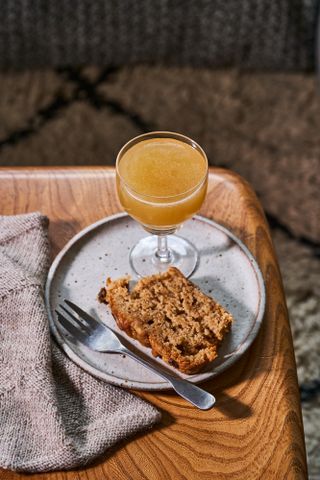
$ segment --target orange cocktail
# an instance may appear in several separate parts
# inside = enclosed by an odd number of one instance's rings
[[[118,166],[118,173],[117,182],[119,199],[124,209],[134,218],[149,230],[172,230],[191,217],[200,209],[206,193],[207,183],[207,162],[205,157],[196,149],[189,144],[179,140],[170,138],[151,138],[135,144],[123,154]]]
[[[133,270],[140,276],[161,271],[171,265],[177,266],[187,276],[191,274],[197,264],[198,254],[194,246],[184,238],[172,235],[181,224],[193,216],[200,208],[206,195],[208,166],[207,158],[203,150],[197,143],[181,134],[169,132],[151,132],[135,138],[128,142],[119,152],[116,163],[118,196],[123,208],[148,231],[154,235],[143,239],[132,248],[130,255],[130,263]]]

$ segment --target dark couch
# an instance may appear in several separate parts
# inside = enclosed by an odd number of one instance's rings
[[[0,49],[0,67],[16,67],[74,65],[93,63],[119,65],[138,62],[157,63],[162,62],[184,65],[218,67],[231,65],[246,68],[262,69],[301,70],[313,68],[317,8],[318,0],[2,0],[1,6]]]

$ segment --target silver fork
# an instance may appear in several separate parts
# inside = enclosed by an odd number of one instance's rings
[[[162,368],[154,366],[127,348],[122,342],[118,335],[112,330],[98,321],[69,300],[63,300],[69,308],[61,303],[56,311],[59,325],[77,341],[82,343],[94,351],[109,353],[119,353],[127,355],[169,382],[175,391],[183,398],[202,410],[207,410],[213,406],[215,402],[214,396],[184,379],[172,375]]]

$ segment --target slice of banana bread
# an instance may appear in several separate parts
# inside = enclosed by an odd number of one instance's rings
[[[178,269],[171,267],[165,272],[140,279],[131,292],[129,292],[129,276],[113,281],[108,277],[106,285],[99,293],[99,301],[109,304],[112,312],[120,329],[124,330],[128,335],[139,341],[144,345],[152,348],[153,356],[160,356],[163,360],[177,368],[182,372],[189,374],[196,373],[218,356],[217,349],[225,334],[229,331],[232,321],[232,317],[224,308],[211,298],[206,295],[196,286],[184,277]]]

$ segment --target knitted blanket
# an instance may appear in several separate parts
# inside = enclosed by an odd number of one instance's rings
[[[122,389],[111,386],[90,376],[70,361],[51,340],[43,295],[43,288],[48,266],[49,256],[47,233],[47,219],[38,213],[11,217],[0,216],[0,423],[1,427],[0,444],[0,467],[29,472],[35,472],[78,467],[86,464],[115,444],[139,431],[150,428],[161,417],[156,409],[139,398]]]

